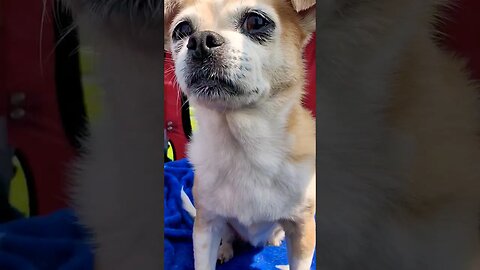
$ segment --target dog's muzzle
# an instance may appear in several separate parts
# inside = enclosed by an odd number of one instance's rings
[[[201,31],[193,34],[189,37],[186,47],[187,49],[187,66],[184,77],[188,90],[189,94],[201,99],[210,101],[217,100],[225,101],[232,98],[241,96],[246,93],[241,87],[231,74],[230,69],[232,65],[228,60],[226,39],[218,33],[211,31]]]

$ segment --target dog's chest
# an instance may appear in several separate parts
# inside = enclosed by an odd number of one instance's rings
[[[235,218],[244,224],[249,224],[267,220],[273,221],[288,215],[292,210],[295,200],[299,199],[300,195],[296,188],[287,183],[295,181],[294,176],[295,173],[293,168],[285,168],[285,171],[291,170],[289,177],[285,174],[272,178],[266,175],[261,171],[246,162],[236,158],[237,154],[231,154],[233,155],[215,163],[211,163],[204,161],[202,166],[197,167],[196,172],[199,176],[196,180],[195,184],[200,195],[196,202],[200,204],[206,209],[221,216]]]
[[[215,137],[207,139],[206,134],[202,133],[196,135],[189,148],[189,156],[195,168],[197,195],[194,202],[211,212],[225,217],[237,219],[241,223],[247,225],[260,222],[273,221],[290,216],[297,206],[302,202],[302,192],[307,184],[309,170],[304,165],[284,163],[279,166],[273,163],[277,162],[279,153],[274,149],[260,145],[245,148],[238,145],[230,135],[211,131],[210,135]],[[251,161],[253,155],[255,160],[259,158],[264,162],[263,166]]]

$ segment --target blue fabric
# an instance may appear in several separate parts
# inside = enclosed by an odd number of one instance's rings
[[[82,229],[76,223],[76,219],[71,211],[67,210],[62,210],[50,215],[25,219],[21,219],[0,225],[0,269],[6,270],[93,270],[93,256],[90,248],[84,241],[86,235]]]
[[[193,270],[193,256],[192,233],[193,220],[183,209],[180,194],[181,186],[193,202],[191,190],[193,183],[193,172],[191,166],[186,159],[177,161],[166,163],[164,167],[165,171],[165,270]],[[227,263],[217,266],[217,270],[274,270],[276,265],[287,265],[287,254],[285,242],[280,247],[253,248],[246,244],[234,246],[234,257]],[[311,269],[315,269],[315,260]]]
[[[93,270],[93,256],[91,248],[86,242],[87,236],[82,228],[77,224],[77,220],[71,210],[62,210],[47,216],[23,219],[0,225],[0,270]],[[182,207],[180,192],[182,185],[187,194],[193,202],[191,190],[193,183],[193,170],[186,159],[165,164],[164,206],[165,210],[165,251],[165,270],[193,270],[193,255],[192,234],[193,220]],[[253,248],[244,244],[234,247],[235,256],[230,261],[217,267],[218,270],[274,270],[276,265],[283,265],[287,264],[286,248],[284,244],[280,247]],[[314,264],[311,269],[316,269]]]

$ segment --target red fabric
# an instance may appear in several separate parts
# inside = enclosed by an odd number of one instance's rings
[[[175,76],[173,70],[173,63],[169,54],[166,55],[164,66],[165,73],[164,82],[164,109],[165,125],[164,127],[167,131],[167,136],[173,145],[175,155],[175,159],[180,159],[186,157],[185,154],[187,139],[183,127],[182,120],[181,105],[182,107],[179,90],[175,84]]]
[[[307,77],[306,89],[306,94],[303,100],[305,107],[309,109],[314,117],[316,116],[316,38],[315,33],[312,37],[305,50],[304,57],[306,61]]]
[[[7,126],[10,144],[20,151],[26,159],[28,168],[33,175],[38,207],[38,214],[45,214],[66,206],[65,185],[65,175],[66,163],[72,159],[75,150],[68,143],[61,124],[56,97],[55,74],[55,48],[53,2],[49,0],[44,8],[42,1],[34,0],[2,0],[0,11],[0,38],[1,42],[0,59],[0,86],[1,100],[0,113],[8,118]],[[25,118],[18,120],[13,120],[7,117],[13,109],[9,103],[9,96],[18,91],[25,93],[26,99],[23,108],[26,112]],[[45,12],[43,20],[41,12]]]
[[[461,0],[453,7],[449,11],[448,15],[449,20],[444,24],[440,26],[440,30],[446,34],[446,37],[442,40],[448,48],[456,52],[468,61],[468,67],[471,72],[474,79],[480,80],[480,0]]]

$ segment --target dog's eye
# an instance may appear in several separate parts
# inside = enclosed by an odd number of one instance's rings
[[[193,34],[193,28],[190,22],[186,21],[184,21],[180,23],[174,28],[172,35],[173,40],[179,40],[187,37]]]
[[[275,24],[265,13],[261,11],[256,10],[254,11],[248,11],[244,16],[240,26],[241,32],[247,36],[251,39],[261,44],[269,41],[272,37],[273,30],[275,29]]]
[[[269,20],[268,20],[263,16],[255,12],[251,12],[247,14],[246,15],[242,26],[243,30],[249,33],[254,34],[257,32],[261,31],[271,24]]]

